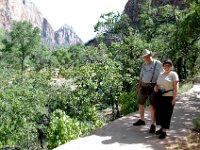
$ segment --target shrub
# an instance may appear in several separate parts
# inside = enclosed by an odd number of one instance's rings
[[[134,93],[132,90],[131,92],[127,93],[129,92],[123,92],[120,94],[119,101],[120,106],[121,110],[121,113],[124,115],[126,115],[132,112],[135,112],[137,109],[137,103],[135,99]]]
[[[70,141],[79,137],[80,136],[90,133],[93,130],[103,125],[102,121],[96,115],[97,113],[94,107],[91,107],[90,110],[90,116],[88,116],[89,112],[86,113],[88,114],[82,114],[83,119],[85,116],[93,118],[92,120],[88,121],[85,120],[81,121],[75,118],[73,118],[67,115],[66,114],[64,111],[60,110],[55,110],[52,115],[50,124],[48,128],[48,149],[52,149],[60,145]]]
[[[195,130],[200,131],[200,114],[199,116],[193,119],[193,123]]]

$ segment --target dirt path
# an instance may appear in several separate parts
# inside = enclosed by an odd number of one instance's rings
[[[193,127],[192,122],[193,118],[200,114],[200,83],[196,83],[198,84],[194,84],[193,88],[189,91],[179,96],[176,104],[172,118],[171,127],[170,131],[168,131],[168,135],[166,139],[162,140],[158,139],[156,135],[148,133],[149,128],[150,124],[148,108],[145,110],[146,116],[145,114],[146,124],[147,125],[138,127],[131,124],[138,119],[138,112],[135,112],[109,123],[103,127],[95,130],[91,135],[79,138],[68,143],[61,145],[53,150],[68,150],[66,149],[73,150],[136,150],[134,149],[143,150],[166,150],[169,143],[174,142],[174,140],[178,138],[183,138],[187,134],[188,134]]]

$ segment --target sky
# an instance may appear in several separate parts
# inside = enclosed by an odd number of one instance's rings
[[[124,7],[128,0],[32,0],[32,1],[43,15],[48,21],[52,26],[54,30],[58,30],[62,25],[67,24],[73,28],[76,33],[83,41],[84,42],[86,42],[95,37],[96,33],[94,31],[94,26],[98,21],[100,19],[100,15],[103,14],[113,11],[114,12],[122,12],[124,9]]]

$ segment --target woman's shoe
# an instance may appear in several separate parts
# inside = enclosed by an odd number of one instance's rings
[[[156,135],[160,135],[162,132],[162,128],[161,128],[155,132]]]
[[[154,124],[152,124],[150,128],[149,133],[155,133],[155,128],[156,128]]]
[[[165,139],[167,135],[166,132],[161,131],[161,132],[158,138],[161,139]]]

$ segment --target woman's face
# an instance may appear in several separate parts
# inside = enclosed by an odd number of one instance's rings
[[[167,64],[167,63],[163,65],[163,68],[165,72],[170,72],[172,69],[172,65],[171,64]]]

